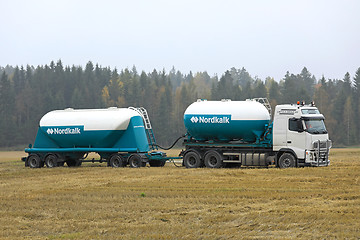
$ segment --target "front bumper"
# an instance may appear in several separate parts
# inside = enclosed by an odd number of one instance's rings
[[[318,166],[316,167],[323,166],[328,166],[330,165],[329,154],[330,149],[332,146],[332,144],[330,140],[325,140],[327,141],[317,141],[313,142],[313,150],[310,150],[306,151],[305,166]]]

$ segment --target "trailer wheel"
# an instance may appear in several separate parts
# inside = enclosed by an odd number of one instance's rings
[[[214,150],[211,150],[205,153],[204,162],[205,166],[209,168],[218,168],[222,167],[223,162],[222,161],[222,155],[218,152]]]
[[[278,161],[278,164],[279,168],[288,168],[295,167],[295,156],[294,158],[293,154],[289,153],[285,153],[283,154],[282,154]]]
[[[183,160],[184,164],[186,168],[197,168],[201,166],[202,164],[200,156],[197,152],[193,151],[188,151],[190,152],[185,153]]]
[[[126,165],[126,163],[122,156],[118,155],[120,154],[115,154],[110,157],[109,163],[111,167],[125,167]]]
[[[58,166],[58,162],[57,161],[58,157],[57,156],[53,154],[50,154],[46,156],[45,159],[45,163],[48,168],[53,168]]]
[[[134,154],[130,156],[128,162],[129,160],[129,164],[131,168],[135,168],[144,167],[146,166],[146,163],[144,162],[142,162],[141,156],[137,154]]]
[[[29,167],[32,168],[38,168],[42,167],[41,161],[40,157],[36,154],[32,154],[30,155],[29,155],[27,160],[28,162]]]
[[[162,167],[164,166],[166,161],[162,160],[150,160],[149,163],[151,167]]]

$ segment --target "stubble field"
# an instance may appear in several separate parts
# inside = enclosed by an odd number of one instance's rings
[[[360,149],[333,149],[331,155],[331,166],[320,168],[278,169],[274,168],[264,169],[187,169],[168,163],[162,168],[110,168],[103,164],[84,163],[82,167],[74,168],[63,167],[51,169],[35,169],[25,168],[23,163],[18,159],[25,154],[21,152],[0,152],[0,239],[7,239],[295,239],[358,239],[360,235]]]

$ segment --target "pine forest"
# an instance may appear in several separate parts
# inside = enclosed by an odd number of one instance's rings
[[[160,70],[154,70],[148,73],[138,71],[136,67],[120,69],[113,69],[88,62],[84,68],[80,66],[65,66],[59,61],[42,66],[12,66],[0,67],[0,148],[4,149],[12,147],[21,148],[33,143],[41,117],[50,110],[70,108],[78,109],[87,108],[127,107],[145,107],[149,114],[157,142],[166,146],[185,133],[183,122],[183,114],[187,106],[198,99],[218,100],[222,99],[241,100],[258,97],[268,97],[273,110],[276,104],[295,103],[300,100],[309,103],[313,100],[325,118],[326,126],[334,146],[338,147],[360,145],[360,67],[356,71],[355,76],[345,73],[343,79],[327,79],[325,75],[318,78],[311,74],[305,66],[300,73],[286,72],[283,78],[279,81],[269,77],[263,80],[253,76],[244,68],[232,68],[226,71],[220,76],[210,76],[207,72],[183,73],[173,67],[170,71]]]

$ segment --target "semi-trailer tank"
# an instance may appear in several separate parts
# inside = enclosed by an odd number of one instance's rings
[[[46,114],[41,118],[34,145],[24,150],[29,154],[25,161],[25,165],[35,169],[43,166],[52,167],[60,166],[65,163],[69,166],[78,166],[85,161],[84,155],[86,155],[90,152],[98,153],[101,157],[100,162],[107,162],[109,166],[116,167],[126,166],[128,164],[132,167],[138,167],[143,166],[148,162],[153,166],[163,166],[168,158],[165,153],[151,150],[157,150],[155,139],[147,113],[144,108],[113,108],[104,109],[92,109],[78,110],[70,109],[52,111]]]
[[[187,130],[186,138],[183,143],[186,149],[181,153],[183,157],[183,165],[189,168],[204,167],[215,168],[233,164],[247,166],[264,166],[275,165],[281,168],[308,166],[327,166],[330,162],[328,158],[331,145],[324,123],[324,117],[312,102],[309,106],[302,103],[282,105],[276,106],[272,123],[270,119],[271,109],[267,99],[262,98],[236,101],[227,100],[215,101],[199,100],[188,107],[184,114],[184,124]]]

